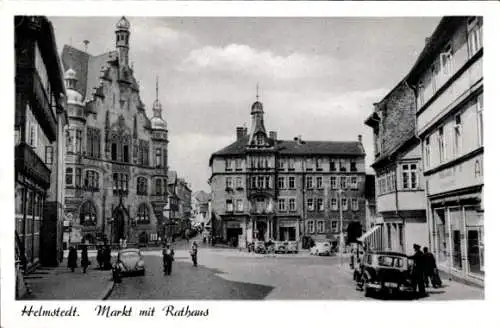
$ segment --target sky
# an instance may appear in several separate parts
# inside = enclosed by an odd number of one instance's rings
[[[373,103],[382,99],[408,72],[439,21],[438,17],[351,18],[347,17],[312,18],[192,17],[127,17],[131,23],[130,60],[133,64],[135,77],[139,81],[141,98],[147,108],[148,117],[152,116],[151,108],[155,97],[155,78],[159,78],[159,99],[163,106],[163,118],[167,121],[169,130],[169,166],[190,183],[193,191],[210,190],[207,181],[210,176],[209,159],[211,154],[236,140],[236,126],[251,126],[250,106],[256,100],[256,84],[264,106],[266,130],[278,132],[278,139],[291,139],[299,135],[305,140],[355,141],[362,134],[366,157],[367,173],[372,173],[370,166],[373,161],[373,143],[372,130],[363,123],[373,110]],[[120,17],[49,17],[54,26],[57,45],[60,51],[66,43],[84,50],[83,40],[89,40],[88,53],[97,55],[115,48],[115,24]]]

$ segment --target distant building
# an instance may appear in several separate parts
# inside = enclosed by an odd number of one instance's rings
[[[415,95],[412,89],[407,85],[406,81],[402,81],[380,101],[374,104],[374,111],[364,123],[373,128],[374,138],[375,159],[372,165],[376,175],[376,195],[377,211],[381,219],[380,232],[383,238],[375,238],[374,248],[407,252],[412,252],[412,244],[428,245],[429,241],[426,222],[426,210],[419,141],[416,137],[416,106]],[[371,230],[374,234],[377,229]]]
[[[366,218],[365,229],[368,230],[376,225],[377,212],[376,203],[376,195],[375,180],[375,176],[371,174],[367,174],[365,178],[365,195],[366,203],[365,201],[366,207]]]
[[[210,195],[202,190],[201,191],[197,191],[193,193],[192,198],[192,221],[194,225],[199,225],[203,227],[205,226],[209,219],[209,203]]]
[[[115,38],[116,50],[95,56],[68,45],[64,46],[61,56],[65,71],[65,79],[68,96],[69,125],[66,132],[65,167],[65,211],[68,223],[67,243],[87,241],[93,243],[107,240],[116,244],[122,239],[127,239],[129,243],[157,242],[159,231],[163,231],[163,214],[168,198],[167,174],[168,170],[168,135],[167,124],[162,116],[162,106],[158,99],[158,83],[156,93],[157,98],[152,105],[153,117],[149,119],[139,93],[139,85],[135,78],[133,69],[129,63],[130,22],[124,16],[116,23]]]
[[[16,16],[14,21],[15,29],[15,119],[14,127],[15,135],[15,229],[17,254],[24,265],[25,270],[30,271],[40,263],[44,265],[57,265],[62,259],[62,213],[63,199],[60,190],[62,163],[60,150],[63,142],[61,135],[66,122],[64,101],[65,95],[63,76],[51,22],[44,16]]]
[[[484,148],[483,125],[483,54],[482,33],[483,21],[482,17],[444,17],[430,38],[408,76],[408,83],[415,87],[416,99],[416,130],[418,138],[422,141],[423,169],[427,199],[427,208],[432,250],[436,255],[439,267],[450,273],[478,283],[484,283],[484,210],[483,201],[484,179],[483,162]]]
[[[307,237],[318,240],[339,238],[342,217],[344,235],[349,231],[352,239],[361,234],[366,218],[365,212],[366,208],[364,194],[365,172],[365,154],[361,139],[354,141],[306,141],[297,136],[294,140],[279,140],[276,131],[267,132],[264,123],[264,115],[263,104],[257,100],[251,107],[252,124],[249,134],[246,128],[236,127],[236,140],[226,147],[212,154],[209,162],[212,172],[209,182],[211,187],[211,209],[215,218],[212,222],[214,236],[242,247],[253,240],[282,240],[299,241]]]

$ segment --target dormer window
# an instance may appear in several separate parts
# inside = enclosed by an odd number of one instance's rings
[[[257,145],[263,145],[264,143],[264,138],[262,134],[258,134],[260,135],[257,135]]]

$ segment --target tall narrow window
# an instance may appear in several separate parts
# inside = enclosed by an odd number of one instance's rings
[[[73,168],[66,168],[65,178],[65,182],[67,186],[72,186],[73,184]]]
[[[113,142],[111,145],[111,157],[113,161],[116,161],[117,159],[117,144]]]
[[[161,179],[156,179],[155,182],[155,187],[156,195],[161,195],[162,193],[162,183]]]
[[[285,189],[285,178],[283,177],[278,177],[278,188],[281,189]]]
[[[52,165],[53,163],[53,147],[51,146],[46,146],[45,149],[45,163],[48,165]]]
[[[341,201],[342,206],[342,210],[347,210],[348,208],[348,202],[347,198],[342,198]]]
[[[306,177],[306,188],[308,189],[312,189],[313,187],[313,178],[311,176],[307,176],[309,177]]]
[[[425,164],[426,169],[430,168],[431,162],[431,156],[430,141],[430,137],[426,137],[428,138],[425,138],[424,150]]]
[[[340,181],[340,188],[345,190],[347,187],[347,177],[345,176],[341,176]]]
[[[323,178],[321,177],[316,177],[316,188],[321,189],[323,188]]]
[[[479,145],[477,146],[483,146],[484,139],[483,124],[483,95],[482,93],[478,96],[477,103],[477,116],[478,124],[477,122],[478,130],[478,135]]]
[[[97,213],[96,209],[94,205],[91,201],[85,201],[87,202],[83,203],[80,209],[80,224],[85,226],[94,225],[97,223]]]
[[[167,150],[165,149],[163,149],[163,167],[166,168],[167,168]]]
[[[123,148],[123,162],[128,163],[129,161],[129,149],[128,145],[124,145]]]
[[[444,129],[442,125],[438,130],[438,137],[439,151],[439,155],[440,163],[443,163],[446,159],[445,148]]]
[[[331,189],[337,189],[338,187],[338,180],[337,176],[332,176],[331,175],[330,180]]]
[[[460,156],[461,155],[462,143],[461,128],[462,130],[461,118],[460,114],[455,115],[454,135],[454,152],[455,158]]]
[[[445,76],[451,76],[453,73],[453,57],[451,45],[450,45],[445,48],[445,50],[440,54],[440,58],[441,70]]]
[[[474,17],[469,19],[468,24],[468,34],[467,36],[468,40],[469,58],[479,51],[482,47],[482,21],[479,17]]]
[[[156,150],[156,168],[160,168],[161,166],[161,150],[162,149],[158,148]]]
[[[232,171],[232,161],[228,159],[226,159],[225,162],[225,170],[228,171]]]
[[[333,172],[337,171],[336,161],[335,159],[331,159],[329,165],[330,163],[330,171]]]
[[[295,177],[291,176],[293,177],[289,177],[288,182],[288,188],[291,189],[295,189]]]
[[[350,164],[350,171],[353,172],[357,172],[357,165],[356,161],[351,161]]]
[[[82,130],[78,129],[76,129],[76,149],[76,153],[81,153],[82,151]]]
[[[290,198],[289,201],[289,211],[296,211],[296,202],[295,198]]]
[[[322,198],[318,198],[317,201],[317,210],[320,211],[324,211],[324,203]]]
[[[82,169],[80,168],[75,168],[75,186],[78,188],[82,186]]]

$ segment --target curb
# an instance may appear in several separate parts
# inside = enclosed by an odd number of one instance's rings
[[[106,300],[110,295],[114,287],[115,283],[116,282],[113,281],[109,282],[104,291],[99,298],[101,300]]]

